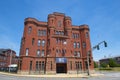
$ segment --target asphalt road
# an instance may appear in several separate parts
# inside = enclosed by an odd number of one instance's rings
[[[0,74],[0,80],[120,80],[120,72],[109,72],[111,73],[105,72],[100,72],[106,75],[102,76],[95,77],[81,78],[42,78],[28,77],[23,77],[19,76],[15,77],[17,76],[6,75]]]

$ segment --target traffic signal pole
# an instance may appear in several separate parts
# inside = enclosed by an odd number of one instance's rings
[[[90,49],[87,53],[87,66],[88,70],[87,71],[89,77],[90,75],[90,64],[89,66],[90,62],[89,63],[90,59],[89,61],[90,57]],[[92,48],[92,51],[96,49],[99,50],[100,49],[99,46],[100,45],[103,43],[104,43],[104,46],[107,47],[107,42],[105,41],[103,41],[99,43]]]

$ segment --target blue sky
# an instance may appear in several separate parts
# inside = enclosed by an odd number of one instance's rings
[[[72,24],[75,25],[88,24],[90,28],[91,42],[92,46],[93,46],[100,42],[104,40],[107,41],[108,45],[108,46],[106,49],[103,44],[100,46],[100,50],[94,50],[93,53],[94,60],[98,60],[102,58],[104,58],[104,56],[108,57],[112,56],[116,56],[120,55],[120,46],[119,48],[120,42],[120,0],[0,0],[0,48],[10,48],[14,49],[17,53],[17,55],[19,55],[20,45],[20,41],[23,34],[24,24],[24,19],[28,17],[33,17],[41,21],[47,21],[47,15],[54,12],[60,12],[64,13],[72,18]]]

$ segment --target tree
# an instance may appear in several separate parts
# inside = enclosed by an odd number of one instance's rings
[[[101,63],[100,66],[104,68],[106,68],[108,64],[104,63]]]
[[[98,68],[98,64],[94,61],[94,68]]]
[[[110,67],[117,67],[117,64],[114,59],[110,58],[112,59],[109,59],[109,63]]]

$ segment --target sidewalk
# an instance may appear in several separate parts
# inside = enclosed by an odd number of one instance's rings
[[[13,76],[26,77],[44,77],[42,78],[47,77],[59,77],[57,78],[62,77],[66,77],[70,78],[74,77],[72,78],[76,77],[80,77],[83,78],[92,77],[103,76],[105,74],[100,74],[96,73],[92,74],[89,76],[86,74],[59,74],[51,75],[53,74],[49,75],[51,74],[41,75],[26,75],[16,74],[3,72],[0,72],[0,74]]]

